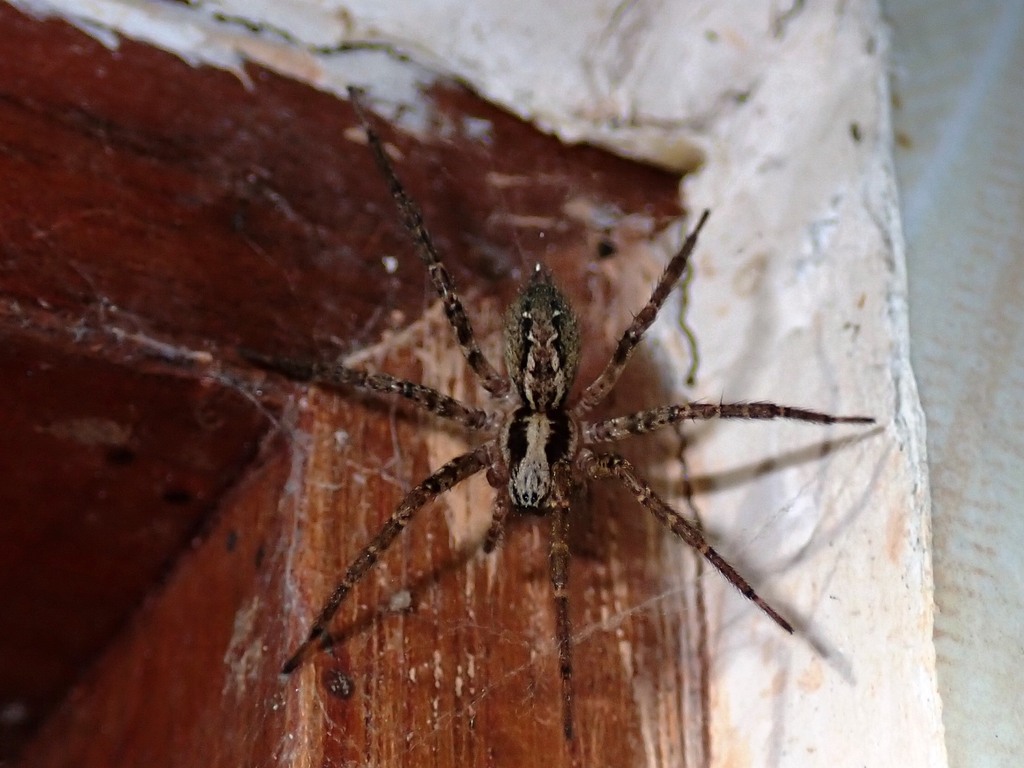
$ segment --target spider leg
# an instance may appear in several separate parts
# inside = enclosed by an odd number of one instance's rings
[[[584,468],[588,475],[594,479],[615,478],[634,494],[640,504],[687,544],[699,553],[748,599],[752,601],[786,632],[793,633],[793,627],[761,598],[744,578],[712,548],[698,528],[657,496],[646,481],[638,473],[633,465],[622,456],[612,453],[595,454],[587,450],[583,457]]]
[[[768,420],[783,419],[823,424],[849,423],[862,424],[874,423],[874,418],[863,416],[836,416],[816,411],[764,402],[726,403],[708,403],[692,402],[680,405],[663,406],[587,424],[584,428],[585,439],[589,442],[607,442],[620,440],[628,436],[648,433],[685,420],[734,419]]]
[[[511,508],[510,500],[506,491],[500,489],[495,497],[492,520],[487,532],[483,548],[484,554],[489,554],[495,550],[503,537],[505,524]]]
[[[480,349],[451,275],[441,262],[435,246],[424,223],[422,213],[417,205],[408,195],[389,160],[379,137],[370,122],[362,103],[362,90],[350,86],[348,90],[350,100],[358,120],[365,132],[377,166],[386,180],[404,226],[412,238],[421,259],[427,266],[431,281],[442,301],[447,318],[453,329],[467,361],[487,391],[497,397],[503,397],[509,390],[509,381],[498,373]]]
[[[588,386],[574,409],[574,414],[578,416],[588,411],[605,398],[619,378],[634,350],[652,323],[686,267],[689,257],[695,246],[700,232],[711,211],[705,210],[679,250],[668,263],[648,302],[624,333],[604,371]]]
[[[330,641],[327,626],[343,601],[353,587],[376,563],[380,554],[387,550],[412,517],[415,512],[460,482],[484,468],[487,464],[490,447],[487,443],[448,462],[406,494],[392,515],[373,539],[357,556],[347,570],[343,580],[337,585],[317,616],[306,639],[284,665],[282,673],[287,674],[295,670],[304,661],[316,641]]]
[[[496,549],[504,533],[504,526],[511,509],[511,500],[508,490],[509,473],[502,452],[496,443],[491,443],[494,447],[489,458],[490,463],[486,475],[488,483],[496,492],[493,504],[492,518],[483,547],[484,554],[489,554]]]
[[[552,522],[549,564],[556,611],[556,636],[562,691],[563,732],[566,739],[571,740],[573,736],[572,644],[568,586],[570,552],[568,540],[569,526],[569,504],[567,498],[563,497],[555,500],[551,511]],[[565,488],[564,482],[560,487]]]
[[[240,355],[249,362],[261,368],[279,373],[290,379],[303,382],[314,382],[332,388],[350,388],[388,395],[396,395],[411,401],[435,416],[456,422],[470,429],[479,429],[485,426],[489,415],[484,411],[466,406],[454,398],[420,384],[399,379],[384,373],[369,373],[333,363],[308,362],[291,359],[272,358],[250,350],[241,350]]]

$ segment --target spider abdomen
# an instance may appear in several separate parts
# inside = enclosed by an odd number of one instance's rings
[[[558,464],[572,461],[579,450],[580,433],[577,424],[566,411],[539,412],[523,406],[513,413],[506,424],[502,436],[503,451],[509,474],[508,489],[514,506],[521,511],[545,515],[553,484],[553,468]]]

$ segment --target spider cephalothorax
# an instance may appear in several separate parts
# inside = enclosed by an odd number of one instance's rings
[[[329,642],[328,626],[342,601],[397,537],[418,509],[470,476],[484,470],[496,492],[492,522],[483,546],[488,553],[497,546],[510,510],[551,517],[550,570],[556,610],[556,638],[562,687],[563,730],[567,739],[573,735],[571,629],[568,599],[569,541],[570,507],[585,481],[608,478],[619,481],[656,518],[703,557],[782,628],[791,633],[793,628],[710,546],[699,529],[660,498],[627,459],[600,446],[634,435],[641,435],[682,421],[708,419],[790,419],[821,424],[873,422],[872,418],[838,416],[765,402],[669,405],[614,418],[587,420],[585,415],[611,391],[635,349],[684,270],[708,216],[707,210],[666,267],[649,300],[625,331],[605,369],[570,407],[568,400],[579,365],[581,340],[575,312],[544,269],[539,267],[505,314],[505,361],[508,377],[500,375],[481,351],[451,277],[440,260],[419,211],[404,190],[362,108],[358,91],[350,89],[351,101],[379,167],[439,295],[464,356],[488,393],[502,404],[493,411],[474,408],[427,387],[379,373],[369,373],[339,365],[277,359],[251,352],[244,353],[251,362],[301,381],[315,381],[334,388],[353,389],[403,397],[435,415],[484,435],[482,444],[454,458],[410,490],[373,540],[359,553],[318,614],[307,637],[283,667],[286,673],[298,667],[317,642]],[[519,401],[510,409],[505,401],[510,395]]]
[[[580,353],[580,339],[576,315],[561,291],[554,285],[548,272],[538,265],[531,281],[523,288],[505,315],[505,356],[506,369],[524,404],[536,411],[551,411],[564,406],[578,369]]]
[[[577,318],[567,300],[553,283],[547,271],[538,266],[533,278],[523,289],[507,311],[505,318],[505,363],[521,404],[506,420],[501,431],[500,445],[509,478],[507,486],[512,505],[522,512],[544,514],[548,508],[556,466],[565,465],[563,470],[569,477],[580,446],[580,432],[577,422],[564,406],[578,369],[580,346]]]

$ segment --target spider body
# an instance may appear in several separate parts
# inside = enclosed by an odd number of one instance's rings
[[[684,270],[709,214],[707,210],[666,267],[649,300],[624,332],[603,372],[570,404],[570,395],[579,367],[581,343],[578,321],[571,305],[540,266],[505,314],[504,376],[494,369],[479,347],[451,277],[440,260],[417,207],[407,195],[362,108],[359,91],[349,89],[353,108],[398,208],[400,216],[426,266],[463,354],[486,391],[503,406],[494,412],[474,408],[423,385],[339,365],[278,359],[253,352],[242,352],[250,362],[300,381],[320,383],[329,387],[403,397],[440,418],[451,420],[470,432],[484,433],[482,443],[448,462],[409,491],[375,537],[359,553],[317,615],[307,637],[284,666],[285,674],[297,668],[318,644],[330,644],[329,623],[355,584],[369,571],[418,510],[466,478],[483,470],[496,491],[492,521],[482,548],[488,553],[498,546],[509,511],[551,518],[550,575],[555,604],[556,640],[562,689],[563,732],[568,740],[573,736],[572,644],[568,594],[570,509],[586,482],[601,479],[617,480],[658,520],[702,556],[730,582],[788,633],[793,629],[707,542],[699,528],[662,500],[627,459],[603,449],[602,445],[688,420],[711,419],[789,419],[820,424],[873,422],[870,417],[840,416],[765,402],[711,404],[696,402],[665,406],[614,418],[590,420],[586,414],[611,391],[635,349]],[[510,409],[507,398],[518,400]]]

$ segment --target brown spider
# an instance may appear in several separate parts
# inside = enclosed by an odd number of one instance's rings
[[[580,360],[580,334],[575,313],[546,270],[539,266],[504,316],[506,376],[502,376],[482,353],[449,272],[441,262],[417,206],[407,195],[361,105],[361,91],[349,88],[350,99],[376,161],[434,285],[465,358],[487,392],[498,402],[514,397],[517,408],[495,412],[473,408],[428,387],[380,373],[368,373],[339,365],[270,358],[247,350],[243,355],[255,364],[300,381],[403,397],[435,415],[487,436],[483,444],[451,460],[409,491],[380,531],[357,556],[316,617],[307,638],[283,666],[283,674],[296,670],[316,643],[330,644],[328,625],[348,593],[398,537],[415,512],[463,480],[485,469],[488,482],[496,491],[494,514],[482,549],[489,553],[499,544],[509,512],[551,517],[550,572],[556,610],[556,637],[562,687],[563,731],[568,740],[573,735],[571,629],[567,588],[569,565],[568,531],[570,507],[588,479],[614,478],[623,484],[649,512],[696,551],[789,634],[793,627],[757,594],[747,581],[711,547],[697,527],[663,501],[629,461],[615,453],[598,450],[597,445],[651,432],[682,421],[721,418],[767,419],[782,418],[822,424],[874,422],[866,416],[843,417],[766,402],[668,405],[614,418],[587,420],[584,416],[610,393],[639,342],[683,272],[709,214],[706,209],[678,252],[672,257],[648,301],[621,338],[607,366],[573,406],[567,403]]]

